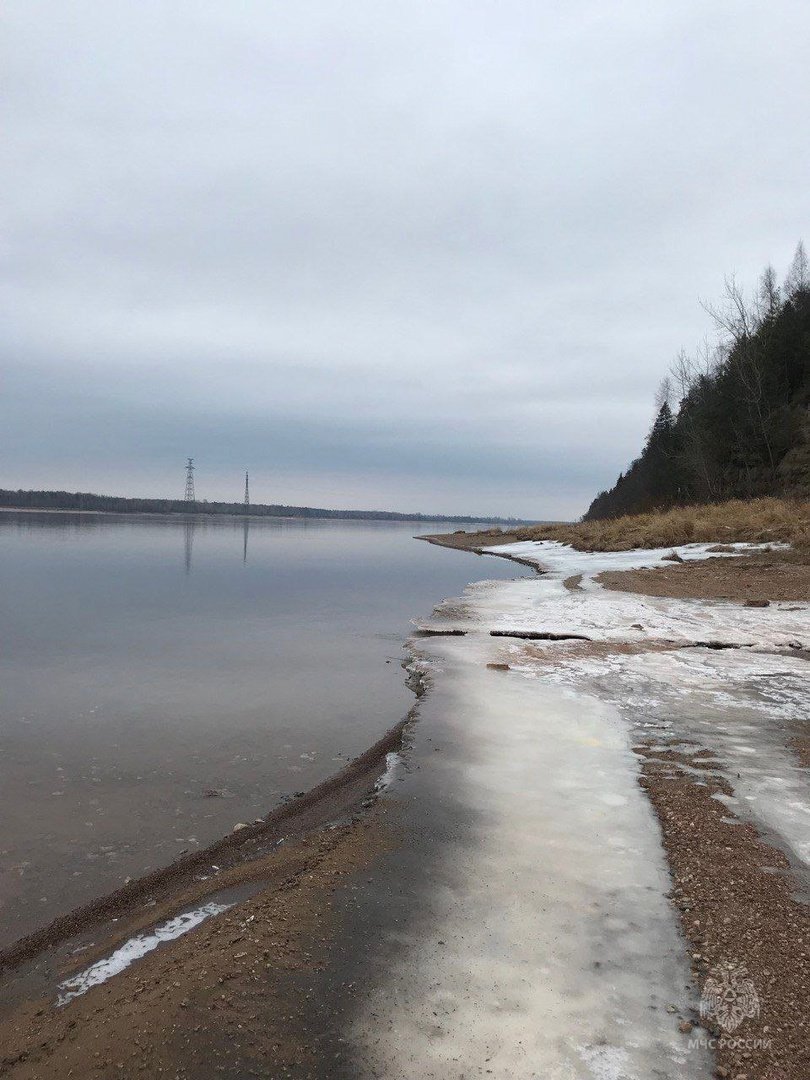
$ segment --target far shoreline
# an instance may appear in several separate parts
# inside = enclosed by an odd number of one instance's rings
[[[0,513],[42,515],[77,515],[97,517],[134,518],[148,518],[154,520],[180,520],[185,521],[197,519],[232,521],[289,521],[328,522],[332,521],[364,523],[419,525],[453,524],[460,520],[453,518],[440,519],[432,518],[427,520],[417,517],[353,516],[356,512],[349,511],[345,517],[336,513],[328,516],[301,514],[265,514],[237,512],[229,513],[202,510],[161,512],[144,510],[108,510],[37,507],[20,507],[0,505]],[[483,523],[488,523],[486,518],[475,519]]]

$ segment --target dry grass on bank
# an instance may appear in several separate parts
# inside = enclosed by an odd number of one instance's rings
[[[810,552],[810,501],[798,501],[774,498],[761,498],[750,500],[734,500],[717,504],[701,505],[590,522],[531,526],[516,529],[507,535],[479,534],[479,544],[489,545],[516,540],[555,540],[570,544],[580,550],[612,551],[639,548],[665,547],[698,542],[789,542],[797,549]]]

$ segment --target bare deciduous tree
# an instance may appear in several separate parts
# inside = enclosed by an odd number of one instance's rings
[[[735,370],[744,394],[744,404],[749,415],[755,435],[761,440],[767,456],[771,474],[775,477],[776,465],[770,433],[770,411],[765,392],[762,341],[761,329],[764,321],[779,309],[779,296],[775,272],[769,266],[763,274],[760,284],[759,297],[748,301],[733,275],[725,279],[725,293],[720,305],[712,305],[704,302],[703,307],[712,318],[720,335],[719,347],[725,351],[728,364]]]
[[[797,245],[791,266],[786,277],[783,289],[785,300],[789,299],[799,292],[810,290],[810,270],[803,242],[800,240]]]

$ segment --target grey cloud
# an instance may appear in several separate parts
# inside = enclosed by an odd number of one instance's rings
[[[179,457],[192,452],[210,461],[211,497],[229,497],[229,467],[238,460],[272,469],[286,501],[344,505],[357,496],[394,508],[419,495],[424,510],[577,515],[636,451],[650,421],[654,388],[676,350],[701,338],[707,326],[697,298],[715,294],[727,270],[751,281],[767,260],[786,263],[805,222],[810,150],[799,138],[810,81],[803,51],[810,15],[802,2],[644,3],[415,3],[405,7],[359,2],[139,4],[11,0],[6,6],[7,329],[2,402],[5,484],[38,483],[51,460],[49,486],[170,491]],[[103,458],[104,446],[121,456],[117,472]]]

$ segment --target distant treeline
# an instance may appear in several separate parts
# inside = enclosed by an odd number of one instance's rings
[[[244,503],[233,503],[198,501],[192,504],[182,500],[142,499],[60,491],[32,491],[0,489],[0,506],[24,509],[109,512],[114,513],[242,515],[247,512]],[[455,522],[467,524],[478,522],[510,525],[526,523],[518,519],[481,516],[454,516],[411,514],[383,511],[338,510],[280,505],[249,504],[250,516],[396,521]]]
[[[642,452],[610,490],[599,493],[584,517],[586,521],[684,504],[767,495],[810,495],[810,280],[804,247],[799,244],[788,276],[781,287],[771,266],[764,271],[755,297],[747,299],[733,278],[726,280],[725,295],[719,306],[705,306],[715,325],[718,339],[692,356],[681,353],[658,392],[658,412]]]

